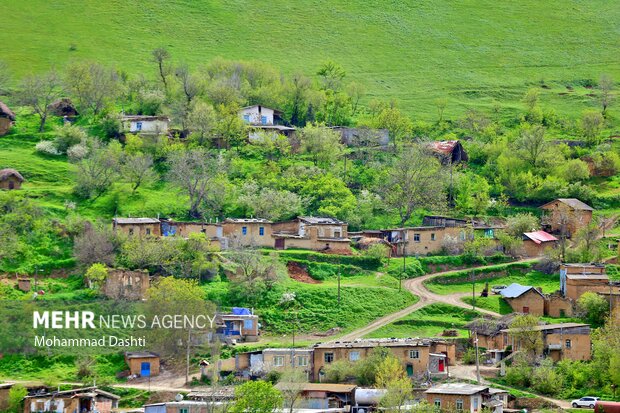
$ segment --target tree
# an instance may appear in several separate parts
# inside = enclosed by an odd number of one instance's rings
[[[274,288],[277,282],[285,272],[282,262],[280,262],[276,254],[272,254],[265,256],[258,250],[241,242],[238,238],[231,241],[231,248],[229,254],[227,255],[230,260],[231,268],[235,273],[232,279],[231,293],[239,298],[239,301],[248,302],[255,306],[266,292]]]
[[[159,75],[165,90],[169,89],[168,88],[167,76],[171,73],[171,68],[169,64],[170,54],[167,49],[163,47],[159,47],[152,51],[152,56],[153,60],[158,66]]]
[[[112,185],[119,171],[122,149],[118,141],[113,141],[104,148],[99,144],[94,144],[88,157],[82,160],[78,165],[78,171],[76,181],[75,192],[80,196],[84,198],[97,198],[107,191]]]
[[[438,112],[438,123],[441,123],[443,120],[444,112],[448,102],[446,98],[439,98],[434,100],[434,102]]]
[[[283,400],[281,393],[270,383],[265,381],[250,381],[238,386],[235,390],[235,401],[231,408],[231,413],[270,413],[275,411],[282,406]]]
[[[350,99],[351,103],[351,116],[355,116],[358,110],[359,102],[364,96],[366,92],[364,87],[362,84],[355,82],[351,82],[347,87],[346,92]]]
[[[99,263],[95,263],[90,266],[86,272],[85,276],[89,286],[92,289],[96,287],[100,287],[106,279],[108,275],[108,271],[107,267],[103,264]]]
[[[212,133],[215,127],[217,120],[215,111],[211,106],[201,101],[195,103],[188,117],[188,128],[192,134],[191,136],[197,141],[199,145],[205,145],[212,137]]]
[[[124,155],[121,170],[123,178],[132,185],[132,193],[135,193],[138,188],[155,181],[157,179],[157,175],[153,168],[153,159],[151,155],[138,153],[133,155]]]
[[[168,179],[181,188],[186,195],[188,195],[190,204],[189,215],[195,218],[201,218],[203,214],[201,210],[202,205],[206,202],[208,194],[216,189],[211,186],[218,175],[223,172],[223,165],[221,159],[215,155],[203,149],[191,149],[172,153],[169,159],[169,168]]]
[[[175,77],[180,85],[182,94],[186,101],[188,108],[192,102],[194,98],[202,93],[202,84],[199,78],[195,75],[191,73],[187,64],[182,64],[176,68],[175,73]]]
[[[527,110],[531,112],[532,110],[538,106],[539,96],[539,90],[535,88],[530,88],[526,93],[524,96],[523,101],[525,104],[527,108]]]
[[[520,213],[515,215],[508,218],[506,222],[506,228],[505,230],[510,236],[521,239],[524,232],[529,232],[533,231],[537,229],[539,225],[538,220],[535,216],[530,213]]]
[[[520,152],[524,160],[530,164],[534,168],[539,166],[541,159],[548,149],[549,145],[545,138],[545,128],[539,125],[535,125],[533,126],[524,126],[520,131],[519,137],[515,143],[517,148]]]
[[[180,314],[189,318],[215,314],[215,305],[205,300],[205,293],[197,281],[170,277],[162,277],[147,290],[147,306],[146,310],[152,320],[156,318],[160,320],[167,315]],[[174,360],[185,352],[186,370],[186,381],[189,382],[189,375],[192,335],[198,332],[205,333],[211,330],[212,326],[209,320],[203,320],[192,325],[185,323],[180,326],[175,326],[171,328],[158,328],[149,330],[151,347]]]
[[[598,222],[593,221],[586,226],[579,229],[576,234],[576,241],[579,246],[581,258],[580,259],[581,262],[591,262],[600,258],[600,252],[597,243],[601,236],[601,229],[598,224]]]
[[[287,116],[291,124],[297,126],[303,126],[306,124],[308,108],[308,98],[307,93],[311,86],[311,80],[302,74],[297,73],[292,76],[291,81],[287,89],[287,93],[288,97],[287,101],[286,110]]]
[[[21,384],[15,384],[9,389],[7,412],[14,413],[18,413],[22,411],[22,407],[24,398],[28,395],[27,389]]]
[[[539,319],[535,316],[526,314],[517,316],[514,318],[510,325],[511,332],[510,334],[519,345],[519,348],[526,356],[532,363],[536,356],[541,353],[543,346],[543,341],[541,331],[533,329],[539,325]]]
[[[388,412],[400,412],[405,402],[411,398],[413,394],[413,390],[411,381],[407,376],[401,364],[399,359],[391,354],[383,359],[377,368],[375,381],[378,388],[382,388],[387,390],[387,392],[380,402],[380,405],[385,408]]]
[[[421,145],[415,145],[404,151],[396,160],[388,172],[385,182],[381,188],[381,194],[387,206],[397,212],[401,219],[400,224],[404,225],[412,215],[415,209],[424,208],[431,210],[441,209],[446,204],[445,189],[445,177],[439,161],[433,156]]]
[[[456,180],[456,186],[455,190],[456,194],[454,199],[455,207],[461,211],[476,216],[483,214],[490,207],[490,186],[486,179],[479,175],[471,173],[466,173],[458,176]]]
[[[89,224],[81,235],[77,236],[74,241],[74,247],[73,254],[79,264],[85,268],[97,263],[104,264],[110,266],[114,265],[116,257],[117,242],[114,234],[109,228],[96,226]]]
[[[283,371],[278,382],[278,387],[282,395],[284,409],[288,409],[289,413],[293,413],[294,409],[298,404],[301,398],[303,390],[307,381],[307,377],[301,369],[292,367]]]
[[[340,142],[340,135],[333,130],[320,125],[308,125],[300,131],[300,139],[303,152],[312,156],[314,164],[324,168],[331,167],[342,154],[344,147]]]
[[[594,292],[588,291],[581,295],[577,301],[578,308],[588,323],[595,325],[600,325],[604,323],[604,318],[608,315],[609,307],[607,300]]]
[[[100,64],[84,62],[70,65],[67,71],[65,83],[65,87],[75,99],[81,111],[86,112],[90,111],[92,114],[97,115],[114,101],[119,91],[119,84],[118,73]]]
[[[581,127],[583,135],[584,135],[589,146],[593,146],[599,143],[601,130],[604,124],[604,119],[602,115],[597,111],[589,110],[583,112],[581,120]]]
[[[43,132],[49,111],[49,105],[55,101],[60,95],[60,79],[56,72],[52,71],[46,74],[38,76],[29,76],[23,79],[19,93],[19,100],[22,105],[30,107],[34,113],[38,115],[40,120],[39,127],[39,132]]]
[[[54,145],[59,153],[66,154],[69,149],[70,148],[87,140],[88,136],[85,131],[81,128],[77,126],[67,123],[62,126],[56,128],[56,137],[54,141]]]
[[[388,130],[390,140],[396,150],[398,144],[404,141],[411,133],[413,126],[411,120],[407,117],[398,109],[394,107],[389,107],[382,109],[373,122],[374,127]]]
[[[609,75],[603,74],[600,78],[598,86],[599,86],[602,110],[601,114],[606,117],[608,107],[610,106],[613,100],[613,96],[612,92],[614,87],[614,83],[612,78]]]
[[[239,203],[249,210],[253,216],[266,219],[273,221],[279,221],[293,217],[299,214],[303,211],[302,204],[302,199],[296,194],[292,192],[284,190],[278,190],[270,188],[260,188],[256,182],[252,181],[248,181],[243,185],[239,199]]]
[[[342,84],[343,79],[345,78],[346,74],[345,70],[338,64],[332,61],[328,61],[321,66],[317,72],[317,74],[320,78],[323,89],[328,90],[338,91]]]

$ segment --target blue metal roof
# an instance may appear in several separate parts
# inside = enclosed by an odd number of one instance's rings
[[[504,289],[500,290],[500,294],[505,298],[517,298],[531,289],[535,288],[531,286],[524,286],[517,283],[513,283]],[[537,292],[539,291],[533,289]]]

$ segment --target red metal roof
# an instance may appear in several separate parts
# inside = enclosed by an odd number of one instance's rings
[[[544,231],[540,230],[541,231],[529,232],[524,233],[524,237],[525,236],[537,244],[541,244],[543,242],[558,241],[558,239],[552,235]]]

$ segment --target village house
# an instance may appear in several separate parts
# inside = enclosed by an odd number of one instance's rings
[[[0,101],[0,136],[6,135],[10,129],[13,125],[13,124],[16,119],[15,115],[9,108],[6,104]]]
[[[455,360],[455,344],[449,341],[434,339],[363,339],[350,342],[336,342],[320,343],[313,346],[314,354],[313,353],[312,381],[320,381],[324,375],[324,368],[331,363],[342,360],[347,360],[353,362],[364,359],[370,355],[375,348],[382,347],[390,350],[393,355],[399,359],[408,376],[418,378],[427,377],[447,377],[448,366],[453,364]]]
[[[352,405],[357,387],[357,385],[351,384],[315,383],[289,383],[279,382],[275,387],[282,392],[288,389],[300,389],[300,400],[295,408],[300,409],[319,409],[315,411],[323,411],[327,409],[341,409],[346,407]]]
[[[223,227],[221,223],[191,222],[184,222],[167,219],[168,220],[160,219],[161,233],[162,237],[174,237],[189,238],[190,234],[197,233],[204,234],[212,246],[225,249],[227,246],[226,241],[223,236]]]
[[[248,137],[250,141],[258,139],[258,131],[269,133],[285,135],[290,138],[294,136],[295,128],[284,125],[283,112],[278,110],[262,106],[263,105],[253,105],[239,109],[239,117],[248,125],[249,133]]]
[[[560,291],[564,297],[577,301],[583,293],[590,291],[595,292],[608,293],[610,290],[610,281],[605,269],[605,266],[601,264],[590,264],[577,263],[573,264],[561,264],[560,269]]]
[[[117,408],[120,397],[114,394],[101,390],[96,387],[89,387],[63,391],[45,391],[24,397],[24,413],[95,413],[110,413]]]
[[[128,115],[127,115],[121,117],[121,124],[124,133],[140,134],[145,135],[156,135],[167,134],[170,121],[169,117],[163,116]]]
[[[233,307],[231,313],[218,313],[215,318],[216,328],[215,334],[220,340],[228,342],[233,340],[237,341],[254,342],[258,341],[259,337],[259,327],[258,316],[254,314],[250,309],[237,307]]]
[[[560,198],[539,207],[543,210],[543,216],[542,221],[544,230],[556,234],[564,235],[569,238],[573,235],[580,229],[588,226],[592,220],[593,208],[576,198]]]
[[[538,257],[544,255],[547,249],[553,248],[557,245],[558,239],[554,236],[544,231],[540,230],[533,232],[527,232],[523,233],[523,250],[526,257]]]
[[[515,312],[540,316],[544,316],[545,297],[541,291],[532,286],[524,286],[517,283],[513,283],[506,288],[500,291],[501,296],[502,296]]]
[[[572,323],[560,323],[558,324],[552,324],[540,325],[532,328],[532,330],[539,331],[542,336],[543,347],[541,355],[545,355],[556,361],[567,359],[574,360],[591,360],[591,348],[590,327],[588,324]],[[501,331],[504,335],[504,340],[505,346],[511,346],[513,352],[521,350],[522,346],[518,338],[518,336],[513,335],[520,330],[509,328]]]
[[[109,298],[123,300],[141,300],[145,298],[147,290],[150,286],[150,277],[148,272],[143,270],[135,270],[133,271],[121,269],[108,269],[108,274],[101,290],[104,295]]]
[[[125,361],[129,368],[130,374],[140,377],[150,377],[159,375],[160,369],[160,356],[155,353],[147,351],[143,351],[139,352],[125,352]]]
[[[438,157],[442,164],[447,165],[456,164],[468,161],[468,155],[459,140],[448,140],[446,141],[434,141],[429,143],[429,147],[433,154]]]
[[[134,235],[139,236],[161,236],[160,220],[155,218],[133,218],[113,218],[113,230],[122,232],[127,235],[132,236]]]
[[[144,405],[144,413],[213,413],[214,407],[221,403],[230,402],[230,399],[222,399],[225,400],[215,399],[202,401],[196,400],[182,400],[148,404]]]
[[[335,218],[323,217],[305,217],[301,216],[296,219],[291,221],[275,223],[272,226],[272,236],[275,241],[273,245],[276,249],[299,248],[312,250],[345,254],[351,254],[350,240],[347,233],[348,224]]]
[[[504,356],[505,338],[501,331],[508,328],[518,313],[512,313],[503,316],[497,319],[485,317],[474,320],[465,326],[469,332],[470,341],[474,344],[474,340],[478,340],[478,347],[486,350],[486,360],[490,363],[494,364],[500,362]]]
[[[16,190],[20,189],[22,184],[24,180],[23,176],[15,169],[8,168],[6,169],[0,169],[0,189],[12,190]]]
[[[447,236],[457,239],[464,240],[466,235],[464,230],[458,227],[436,226],[423,226],[419,227],[412,227],[384,230],[385,240],[393,245],[393,249],[392,254],[396,256],[409,256],[434,254],[440,252],[444,245],[444,241]]]
[[[312,373],[313,353],[313,349],[295,348],[269,348],[259,351],[255,351],[240,353],[235,356],[235,370],[240,373],[246,378],[259,377],[272,371],[282,371],[288,369],[292,369],[301,370],[309,380]]]
[[[68,98],[60,98],[48,105],[48,109],[51,115],[61,117],[65,117],[68,119],[72,119],[79,115],[79,114],[72,101]]]
[[[430,405],[442,411],[472,412],[470,413],[478,412],[485,408],[494,413],[502,413],[504,407],[508,407],[508,392],[504,390],[489,388],[488,386],[465,383],[444,383],[437,386],[434,386],[425,391],[426,399]]]
[[[222,230],[223,237],[227,239],[228,246],[235,245],[257,247],[273,247],[273,239],[271,238],[272,230],[272,222],[266,219],[254,218],[227,218],[222,223],[223,232]]]

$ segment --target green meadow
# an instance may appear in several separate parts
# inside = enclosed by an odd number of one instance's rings
[[[2,3],[3,17],[0,33],[0,54],[17,77],[32,71],[43,71],[53,66],[62,68],[72,61],[90,59],[116,66],[126,72],[155,74],[155,66],[150,60],[150,51],[161,46],[168,48],[176,60],[197,67],[216,57],[267,62],[287,73],[300,72],[313,75],[321,63],[328,60],[338,61],[347,70],[347,79],[361,82],[367,89],[366,103],[375,98],[398,101],[415,118],[429,120],[437,119],[436,98],[448,99],[445,117],[454,118],[464,113],[467,108],[497,109],[500,116],[512,116],[523,107],[521,99],[525,91],[532,86],[541,86],[543,107],[554,108],[559,114],[578,117],[582,110],[598,104],[589,87],[604,73],[620,79],[620,9],[615,2],[566,0],[503,2],[488,0],[449,2],[434,0],[415,1],[383,0],[378,2],[310,0],[260,2],[203,0],[104,1],[68,0],[62,2],[10,0]],[[611,111],[616,116],[620,113],[617,105]]]

